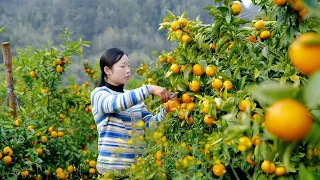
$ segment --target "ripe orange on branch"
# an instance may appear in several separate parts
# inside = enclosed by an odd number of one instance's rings
[[[237,15],[241,13],[241,6],[242,5],[235,3],[231,5],[231,9],[234,15]]]
[[[296,67],[299,71],[308,75],[310,75],[316,71],[320,69],[320,35],[316,33],[312,32],[308,32],[301,35],[297,37],[295,41],[290,45],[289,50],[289,57],[292,65]]]
[[[278,137],[283,140],[288,141],[296,141],[301,140],[308,135],[312,125],[312,121],[311,114],[305,106],[299,102],[295,100],[287,98],[288,99],[282,99],[275,102],[269,106],[265,114],[265,119],[267,128],[270,132]],[[290,127],[290,130],[287,128]]]

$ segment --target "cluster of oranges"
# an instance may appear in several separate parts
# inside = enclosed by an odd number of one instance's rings
[[[49,132],[52,138],[63,137],[64,136],[64,132],[62,131],[58,131],[58,132],[54,130],[54,129],[52,126],[48,128],[48,132]]]
[[[189,34],[191,30],[189,29],[188,28],[189,23],[187,19],[182,17],[181,17],[177,20],[175,20],[171,22],[171,30],[174,31],[175,35],[175,38],[179,41],[183,43],[189,43],[193,40],[192,39]]]
[[[165,55],[161,55],[159,56],[158,57],[158,61],[161,63],[168,63],[169,64],[175,61],[175,58],[170,55],[164,56]]]
[[[3,161],[5,165],[9,165],[12,161],[12,157],[11,157],[13,154],[13,150],[9,147],[5,147],[3,150],[3,155],[0,151],[0,158],[1,160],[3,156]]]
[[[54,60],[53,59],[52,66],[53,67],[54,67],[58,73],[62,73],[64,70],[64,65],[69,63],[70,62],[68,57],[64,57],[62,58],[58,58]]]
[[[135,70],[137,74],[141,75],[139,76],[144,76],[146,71],[147,71],[147,65],[144,63],[143,62],[140,66],[140,68],[136,68],[136,70]]]
[[[274,3],[279,6],[284,6],[288,4],[294,11],[298,12],[299,16],[302,18],[303,18],[307,15],[308,11],[308,8],[304,6],[303,2],[300,0],[274,0]]]
[[[254,26],[256,30],[256,35],[259,35],[260,37],[260,39],[264,40],[270,38],[271,34],[269,30],[266,30],[266,26],[265,28],[266,24],[265,21],[261,20],[259,20],[255,22]],[[252,42],[255,42],[255,38],[252,36],[253,37],[249,36],[249,40]]]
[[[88,60],[85,60],[83,64],[84,67],[83,70],[86,74],[88,77],[95,79],[97,77],[96,74],[95,70],[89,65]]]

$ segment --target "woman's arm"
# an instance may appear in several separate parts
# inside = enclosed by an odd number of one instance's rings
[[[158,123],[162,120],[163,120],[167,112],[168,111],[164,108],[162,108],[158,114],[154,115],[151,114],[146,107],[144,103],[142,103],[142,118],[145,124],[145,127],[149,127],[150,123]]]
[[[110,92],[106,92],[105,89],[98,90],[91,93],[91,102],[93,109],[94,114],[99,110],[103,112],[104,114],[121,112],[122,111],[131,107],[141,102],[147,98],[150,94],[153,94],[160,97],[161,101],[164,102],[168,101],[170,98],[170,94],[165,88],[158,86],[151,85],[147,85],[121,94],[114,94]]]
[[[101,111],[105,114],[114,113],[120,112],[133,106],[139,103],[145,99],[152,93],[153,93],[153,88],[150,86],[145,86],[119,94],[114,94],[110,92],[106,92],[106,90],[104,89],[92,92],[91,97],[91,101],[93,109],[96,111],[99,109]]]

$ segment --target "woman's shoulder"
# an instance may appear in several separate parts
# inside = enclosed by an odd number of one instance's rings
[[[91,93],[91,96],[95,95],[96,93],[97,95],[97,92],[111,93],[111,90],[105,86],[101,86],[103,87],[97,87],[94,89],[93,90]]]

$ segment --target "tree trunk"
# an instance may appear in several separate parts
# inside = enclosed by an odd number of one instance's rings
[[[9,42],[5,42],[3,43],[2,44],[2,49],[3,57],[5,65],[6,71],[7,92],[7,94],[9,101],[10,108],[12,109],[12,115],[15,120],[17,116],[16,105],[16,97],[14,93],[14,89],[12,71],[12,58],[11,53],[10,46]]]

